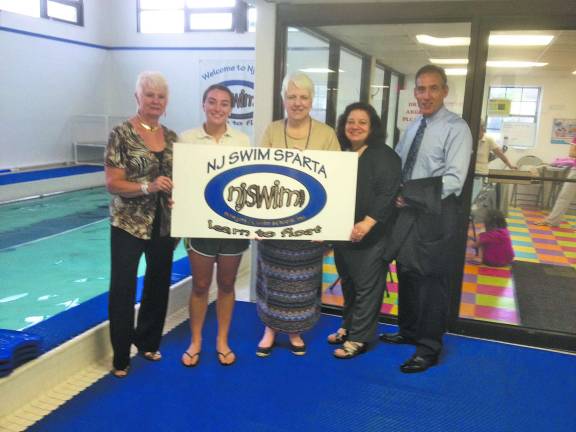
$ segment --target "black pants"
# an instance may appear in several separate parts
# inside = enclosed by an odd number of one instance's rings
[[[124,369],[129,365],[131,343],[141,351],[156,351],[159,347],[166,315],[174,246],[174,241],[170,236],[160,237],[156,225],[150,240],[142,240],[116,227],[111,227],[111,275],[109,295],[109,316],[111,341],[114,353],[113,366],[117,369]],[[143,253],[146,257],[146,270],[142,298],[136,328],[134,328],[134,309],[136,290],[138,265]]]
[[[447,315],[449,307],[449,287],[446,275],[433,275],[423,276],[413,272],[405,271],[400,263],[397,263],[397,273],[399,282],[398,305],[399,312],[398,317],[399,328],[402,335],[416,342],[416,355],[427,357],[439,355],[442,349],[442,337],[446,330]]]
[[[446,329],[450,303],[450,282],[454,268],[457,227],[462,226],[462,214],[459,202],[451,195],[442,201],[442,215],[425,215],[416,222],[404,244],[397,260],[397,271],[399,283],[398,294],[398,320],[400,334],[416,342],[416,355],[424,357],[434,357],[439,355],[442,349],[442,339]]]
[[[344,300],[342,328],[346,329],[350,341],[366,343],[370,341],[375,335],[384,292],[386,287],[386,279],[388,268],[387,263],[383,260],[384,246],[385,242],[382,240],[374,245],[360,249],[356,249],[344,247],[336,247],[334,252],[336,268],[341,279],[342,289]]]

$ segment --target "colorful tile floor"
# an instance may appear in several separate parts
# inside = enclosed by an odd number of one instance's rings
[[[495,268],[476,263],[474,251],[470,249],[467,253],[467,261],[464,271],[460,309],[460,317],[516,325],[520,324],[516,303],[514,282],[510,267]],[[542,220],[546,213],[538,210],[511,208],[507,219],[517,260],[555,265],[576,267],[576,216],[565,215],[564,222],[558,227],[539,226],[534,223]],[[343,300],[332,253],[324,258],[323,293],[323,304],[341,306]],[[392,280],[388,284],[389,296],[385,297],[381,309],[381,313],[397,315],[397,283],[394,265],[391,264]],[[482,230],[481,226],[477,224],[477,231]]]

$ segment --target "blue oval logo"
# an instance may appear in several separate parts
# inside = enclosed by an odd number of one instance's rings
[[[229,80],[219,83],[230,89],[233,94],[233,98],[232,111],[229,118],[235,120],[245,120],[253,118],[254,98],[254,83],[246,80]]]
[[[214,177],[205,187],[204,198],[209,207],[217,214],[229,220],[242,225],[273,228],[298,224],[314,217],[325,207],[327,199],[326,191],[320,182],[311,176],[295,169],[276,165],[262,164],[238,167],[223,172]],[[254,200],[251,206],[255,205],[254,202],[259,200],[258,208],[261,203],[267,203],[268,206],[282,204],[284,198],[290,196],[288,203],[305,205],[296,214],[275,218],[257,218],[245,214],[228,204],[227,199],[235,193],[237,198],[243,192],[246,196],[249,192]],[[289,191],[288,195],[281,195],[278,179],[271,185],[255,185],[235,187],[228,191],[224,190],[233,181],[243,176],[264,173],[274,174],[287,177],[294,180],[304,187],[304,191]],[[307,197],[301,196],[305,190]],[[240,207],[237,203],[235,207]],[[294,201],[290,201],[293,197]]]

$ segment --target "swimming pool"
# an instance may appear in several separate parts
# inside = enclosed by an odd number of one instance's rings
[[[110,197],[103,187],[99,187],[8,204],[0,205],[0,297],[0,328],[22,330],[72,308],[107,291],[109,280],[109,238],[108,205]],[[185,256],[185,252],[180,245],[175,254],[175,260]],[[144,275],[145,264],[143,259],[140,264],[139,275]]]

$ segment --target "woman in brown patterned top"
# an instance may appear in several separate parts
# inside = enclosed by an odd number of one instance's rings
[[[110,135],[105,158],[106,187],[113,196],[110,206],[111,222],[111,274],[109,300],[110,335],[114,353],[112,374],[120,379],[128,374],[130,359],[130,348],[133,343],[145,359],[156,361],[161,359],[159,348],[166,312],[171,275],[174,241],[170,236],[170,211],[168,203],[172,189],[172,164],[173,144],[177,139],[177,135],[159,123],[159,118],[165,111],[168,99],[168,86],[163,76],[155,72],[143,72],[138,76],[135,96],[138,108],[137,114],[126,122],[114,128]],[[134,329],[134,309],[138,264],[143,253],[147,264],[141,303],[137,323]]]

